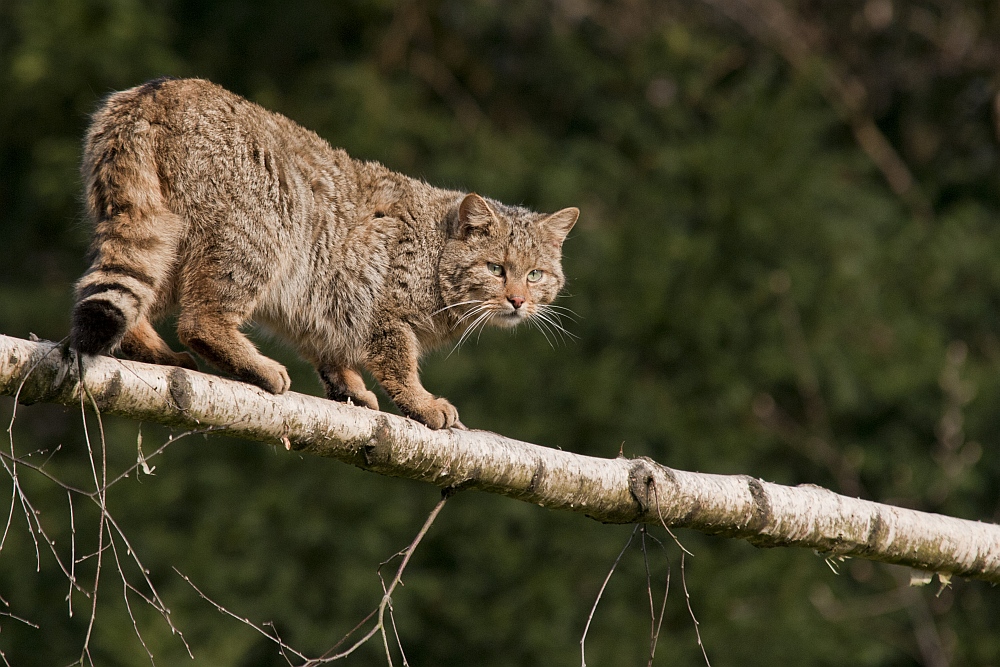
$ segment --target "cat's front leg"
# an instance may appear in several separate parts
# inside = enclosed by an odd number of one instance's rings
[[[463,428],[458,419],[457,409],[446,399],[434,396],[421,385],[418,372],[419,344],[413,332],[404,324],[399,323],[381,327],[372,337],[366,366],[404,414],[434,429],[457,427]]]

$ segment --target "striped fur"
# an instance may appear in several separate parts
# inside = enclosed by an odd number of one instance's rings
[[[368,369],[403,412],[435,428],[457,424],[457,411],[447,400],[430,395],[420,383],[416,366],[422,353],[442,343],[458,340],[484,325],[513,326],[525,320],[553,321],[547,309],[562,287],[561,244],[579,214],[574,208],[546,216],[470,194],[436,188],[393,172],[376,163],[356,161],[302,127],[206,81],[162,79],[110,96],[94,115],[86,140],[82,167],[88,214],[95,223],[91,267],[77,283],[71,335],[72,346],[87,355],[115,353],[142,361],[196,368],[192,355],[171,351],[152,325],[177,310],[179,340],[215,368],[278,394],[291,385],[284,367],[261,354],[240,329],[252,320],[293,345],[317,369],[331,399],[348,400],[377,409],[377,400],[358,371]]]

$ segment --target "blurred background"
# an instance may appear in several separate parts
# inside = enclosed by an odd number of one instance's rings
[[[425,386],[453,401],[468,426],[594,456],[646,455],[672,467],[821,485],[840,493],[975,520],[1000,521],[1000,253],[998,144],[1000,5],[990,0],[628,0],[472,1],[2,0],[0,15],[0,333],[60,340],[68,331],[71,285],[84,269],[88,232],[80,203],[80,139],[100,98],[159,75],[206,77],[292,118],[354,155],[428,181],[547,211],[578,205],[583,215],[564,247],[573,340],[551,347],[537,331],[489,331],[454,354],[438,353],[425,362]],[[254,622],[272,621],[286,642],[312,655],[328,649],[380,601],[377,564],[408,544],[438,497],[437,489],[262,445],[193,435],[168,446],[152,473],[113,486],[108,501],[200,665],[286,665],[273,644],[200,598],[171,568],[184,572],[210,598]],[[910,589],[906,570],[854,560],[835,565],[804,549],[758,550],[741,542],[678,531],[687,548],[686,583],[712,665],[1000,665],[1000,593],[979,581]],[[412,665],[577,665],[580,636],[601,583],[631,530],[478,493],[453,497],[414,558],[394,603],[400,636]],[[80,658],[92,603],[69,587],[50,554],[36,552],[18,505],[0,557],[0,647],[12,665],[62,665]],[[586,644],[590,665],[637,665],[648,660],[650,622],[644,555],[634,546],[624,556],[596,614]],[[90,650],[97,665],[149,665],[136,628],[160,665],[191,663],[179,638],[133,593],[134,626],[123,600],[121,579],[105,568]],[[78,411],[42,405],[20,408],[12,432],[18,453],[45,450],[51,474],[84,487],[90,474]],[[648,555],[655,592],[672,566],[671,591],[654,664],[704,665],[680,585],[679,551],[665,535]],[[75,526],[77,556],[96,547],[96,514],[78,499],[72,526],[65,489],[24,471],[20,480],[61,553],[68,554]],[[104,422],[114,469],[134,463],[140,430],[146,454],[167,442],[165,429],[110,418]],[[312,371],[280,346],[266,351],[292,366],[294,390],[321,393]],[[382,664],[380,645],[372,643],[346,664]],[[93,559],[79,564],[80,577],[93,576]]]

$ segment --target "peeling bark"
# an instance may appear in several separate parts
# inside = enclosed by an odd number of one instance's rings
[[[409,419],[291,392],[277,397],[248,384],[182,369],[100,357],[85,361],[86,385],[101,411],[182,428],[214,427],[230,435],[275,444],[286,443],[291,449],[338,460],[381,474],[425,481],[443,488],[483,490],[554,509],[572,510],[606,523],[655,523],[744,539],[759,547],[795,546],[811,548],[832,556],[858,557],[1000,583],[1000,526],[895,507],[843,496],[814,485],[782,486],[744,475],[720,475],[673,470],[646,458],[601,459],[522,442],[484,431],[433,431]],[[23,403],[46,402],[79,406],[81,386],[74,355],[50,342],[32,342],[0,335],[0,394],[15,395]]]

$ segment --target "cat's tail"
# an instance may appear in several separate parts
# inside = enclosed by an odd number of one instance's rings
[[[152,332],[148,319],[151,311],[163,307],[171,290],[168,284],[183,226],[181,219],[167,209],[162,192],[155,152],[157,125],[149,122],[147,114],[152,101],[152,83],[112,95],[95,114],[86,140],[82,169],[88,213],[96,226],[91,250],[92,265],[76,285],[71,328],[71,345],[80,352],[87,354],[107,354],[119,347],[129,330]]]

